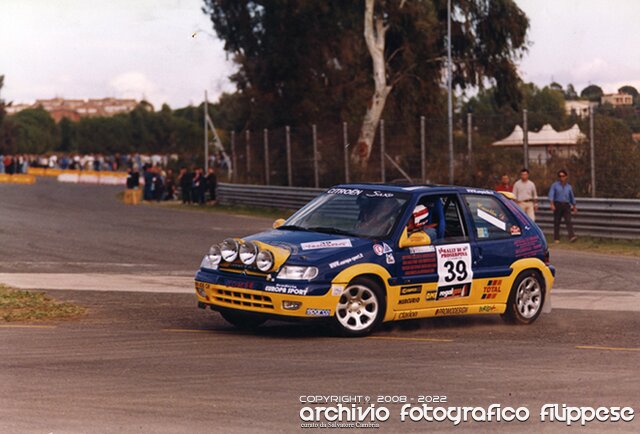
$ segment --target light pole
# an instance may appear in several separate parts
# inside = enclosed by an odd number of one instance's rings
[[[452,65],[451,42],[451,0],[448,0],[447,7],[447,75],[448,97],[448,136],[449,158],[449,183],[454,184],[454,160],[453,137],[453,118],[452,95]]]

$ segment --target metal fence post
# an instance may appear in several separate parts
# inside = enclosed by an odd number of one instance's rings
[[[286,125],[285,129],[286,135],[286,143],[287,163],[288,185],[291,186],[293,185],[292,162],[290,134],[290,127]]]
[[[314,175],[314,184],[315,188],[319,188],[319,178],[318,161],[317,138],[317,128],[315,124],[313,124],[312,127],[313,152]]]
[[[426,120],[424,116],[420,116],[420,139],[421,161],[421,178],[422,182],[426,182]]]
[[[380,121],[380,146],[381,152],[380,156],[381,172],[381,180],[383,183],[386,182],[385,163],[385,138],[384,131],[385,133],[384,125],[384,121],[382,118]]]
[[[246,144],[246,175],[247,181],[250,177],[251,169],[251,159],[250,138],[250,130],[246,130],[245,134]]]
[[[268,130],[266,127],[263,131],[264,153],[264,158],[265,164],[264,162],[265,172],[265,185],[270,185],[270,178],[269,155],[269,145]]]
[[[528,113],[527,109],[523,109],[523,147],[524,169],[528,169],[529,163],[529,159],[528,138],[528,118],[527,113]]]
[[[209,148],[208,143],[208,126],[207,122],[208,114],[208,105],[207,90],[205,90],[204,95],[203,111],[204,125],[204,172],[207,173],[208,171],[208,166],[209,162],[208,153]]]
[[[346,184],[350,182],[349,169],[349,154],[348,150],[349,146],[348,141],[348,126],[347,122],[343,122],[343,135],[344,157],[345,180]]]
[[[467,115],[467,134],[468,144],[467,142],[468,148],[468,161],[469,169],[470,173],[473,173],[472,169],[473,165],[472,142],[472,122],[473,122],[472,118],[472,114],[470,111]]]
[[[590,121],[589,119],[590,137],[590,159],[591,189],[591,196],[595,198],[596,196],[596,189],[595,166],[595,146],[594,127],[594,123],[595,113],[593,108],[590,104],[589,109],[589,113]]]
[[[232,162],[233,178],[232,176],[233,182],[237,182],[237,173],[238,169],[237,164],[237,155],[235,145],[236,138],[235,133],[235,131],[231,131],[231,146]]]

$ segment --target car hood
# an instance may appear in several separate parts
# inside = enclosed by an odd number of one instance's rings
[[[317,265],[359,253],[373,245],[373,240],[349,236],[328,234],[324,233],[286,230],[271,230],[243,238],[245,240],[252,240],[261,242],[288,250],[292,253],[287,261],[288,263]]]

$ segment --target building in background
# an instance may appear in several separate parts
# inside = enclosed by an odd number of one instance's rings
[[[56,123],[65,118],[76,121],[84,117],[88,117],[111,116],[122,113],[127,113],[135,109],[141,103],[134,99],[103,98],[101,99],[75,99],[53,98],[51,99],[39,99],[33,104],[13,104],[6,108],[7,114],[15,114],[24,109],[41,107],[49,113]],[[153,107],[145,101],[143,105],[147,110],[153,111]]]
[[[598,104],[595,102],[591,102],[587,100],[566,100],[565,103],[565,110],[568,115],[574,114],[580,118],[588,118],[589,114],[589,107],[596,107]]]
[[[601,96],[601,104],[610,104],[615,107],[620,106],[629,106],[633,105],[633,96],[625,93],[618,93],[616,94],[605,94]]]
[[[578,155],[578,145],[583,141],[587,139],[586,135],[581,132],[577,124],[573,125],[570,129],[562,131],[556,131],[550,124],[546,124],[537,132],[528,132],[529,161],[533,163],[544,164],[553,156],[565,158],[572,156]],[[492,143],[492,146],[500,147],[523,148],[523,129],[517,124],[512,133],[504,139]]]

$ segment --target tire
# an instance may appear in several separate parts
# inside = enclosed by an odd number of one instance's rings
[[[544,281],[540,273],[535,270],[526,270],[517,277],[511,289],[507,303],[507,307],[505,311],[501,316],[506,322],[514,324],[532,324],[538,317],[541,314],[545,299],[545,288]]]
[[[332,327],[337,334],[347,337],[361,337],[369,334],[381,323],[385,313],[386,307],[386,299],[383,291],[379,284],[372,280],[367,278],[356,278],[346,288],[338,301],[335,314],[331,320]]]
[[[265,322],[266,322],[266,318],[261,317],[257,315],[253,314],[236,311],[221,311],[220,314],[226,321],[234,326],[239,329],[244,330],[255,330]]]

